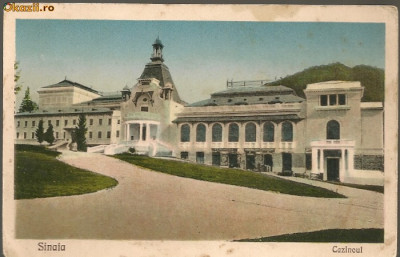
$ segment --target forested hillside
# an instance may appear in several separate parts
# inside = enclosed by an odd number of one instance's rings
[[[363,87],[365,87],[363,101],[384,101],[384,71],[385,70],[365,65],[358,65],[351,68],[339,63],[333,63],[333,64],[310,67],[302,71],[270,83],[265,85],[283,85],[294,89],[299,96],[304,97],[304,90],[307,84],[333,80],[352,81],[360,81]]]

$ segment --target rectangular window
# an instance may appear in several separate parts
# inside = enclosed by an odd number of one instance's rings
[[[183,159],[188,159],[188,152],[181,152],[180,154],[180,158]]]
[[[26,128],[28,125],[28,121],[24,121],[26,122],[24,123]]]
[[[66,136],[66,133],[64,131],[63,133],[63,137],[65,140]]]
[[[26,131],[25,133],[24,131],[24,139],[26,139],[27,135]]]
[[[330,106],[338,104],[337,103],[337,99],[336,101],[337,95],[335,94],[331,95],[329,95],[329,104]]]
[[[340,94],[339,93],[338,98],[339,105],[346,105],[346,95],[344,94]]]
[[[117,124],[120,124],[120,120],[119,121],[118,119]]]
[[[102,119],[99,119],[99,125],[102,125]]]
[[[48,120],[48,126],[52,125],[51,124],[51,120]]]
[[[65,120],[64,123],[65,126],[69,125],[68,124],[68,120]]]
[[[33,140],[35,137],[35,133],[33,131],[31,135],[32,137]]]
[[[102,137],[102,132],[100,130],[98,133],[98,138],[101,139]]]
[[[142,106],[141,109],[142,112],[148,112],[148,107],[146,106]]]
[[[59,126],[59,120],[56,120],[56,126]]]
[[[17,121],[17,127],[20,127],[20,121]]]
[[[306,157],[305,155],[306,158],[305,162],[306,166],[306,170],[312,170],[312,155],[310,153],[306,153]]]
[[[59,137],[59,132],[56,132],[56,139],[60,138]]]
[[[196,162],[202,164],[204,163],[204,152],[196,152]]]
[[[320,98],[320,105],[323,106],[327,106],[327,95],[321,95]]]
[[[16,135],[17,139],[19,138],[19,133],[18,131]]]
[[[120,133],[118,129],[116,132],[116,137],[118,138],[119,137],[119,133]]]
[[[93,133],[91,132],[89,132],[89,138],[92,139],[93,135]]]
[[[76,120],[74,118],[73,123],[73,125],[76,125]]]
[[[93,125],[93,119],[90,119],[89,121],[89,125]]]
[[[111,125],[112,121],[112,119],[108,119],[108,125]]]
[[[36,124],[35,121],[32,121],[32,127],[35,127]]]
[[[110,138],[111,136],[111,132],[109,131],[107,131],[107,138]]]

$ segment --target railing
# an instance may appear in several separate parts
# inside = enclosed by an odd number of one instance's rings
[[[88,153],[103,152],[104,150],[108,145],[97,145],[99,146],[88,147],[87,150]]]
[[[244,148],[259,148],[259,144],[256,142],[245,142],[244,144]]]
[[[228,81],[228,79],[226,85],[227,87],[228,88],[236,87],[253,86],[262,86],[266,83],[270,81],[272,81],[268,79],[264,79],[266,80],[258,80],[240,81],[232,81],[234,80]]]
[[[261,148],[275,148],[275,142],[262,142],[261,144]]]
[[[227,148],[239,148],[239,143],[237,142],[227,142]]]
[[[283,149],[290,149],[295,148],[295,143],[293,142],[280,142],[280,148]]]
[[[224,148],[224,142],[211,142],[211,147],[214,148]]]
[[[126,120],[154,120],[159,121],[160,119],[160,115],[156,113],[146,112],[136,112],[132,113],[129,113],[124,116]]]
[[[311,142],[311,146],[329,147],[333,147],[338,146],[336,147],[346,146],[351,147],[355,146],[355,141],[353,140],[348,140],[344,139],[340,140],[339,139],[337,140],[319,140],[313,141]]]

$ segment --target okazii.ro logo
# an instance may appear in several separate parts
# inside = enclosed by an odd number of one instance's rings
[[[40,3],[25,4],[5,3],[3,7],[4,11],[8,12],[12,11],[13,12],[35,12],[50,11],[54,11],[54,6],[48,5],[42,6],[42,7],[38,4]]]

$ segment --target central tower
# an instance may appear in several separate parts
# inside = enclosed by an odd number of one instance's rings
[[[150,59],[154,62],[159,61],[163,62],[164,60],[162,54],[162,50],[164,46],[158,36],[157,38],[153,44],[153,53]]]
[[[168,67],[164,64],[163,53],[162,53],[164,46],[158,36],[152,45],[153,47],[153,52],[150,57],[151,62],[147,63],[139,79],[150,79],[154,78],[158,80],[160,86],[164,91],[168,91],[169,99],[173,100],[179,103],[184,102],[180,98],[177,90],[173,81]]]

